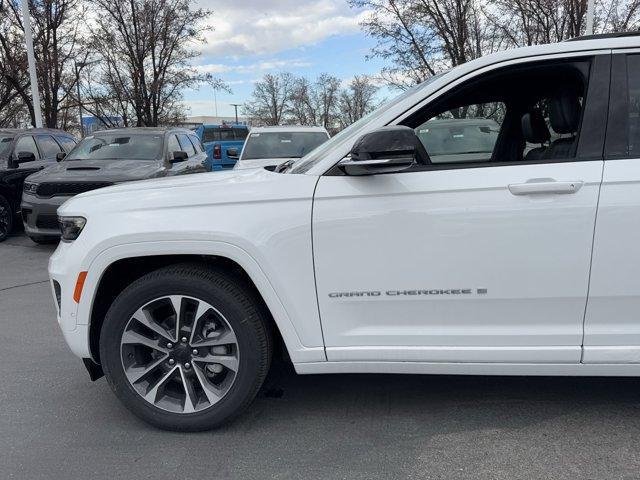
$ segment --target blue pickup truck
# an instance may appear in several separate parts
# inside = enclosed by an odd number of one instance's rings
[[[210,124],[198,126],[195,131],[202,143],[207,154],[206,167],[212,171],[224,170],[233,168],[243,147],[244,143],[250,129],[246,125],[230,124],[223,124],[218,125]]]

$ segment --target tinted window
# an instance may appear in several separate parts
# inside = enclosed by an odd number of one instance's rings
[[[203,141],[204,143],[208,142],[219,141],[220,139],[220,130],[217,128],[205,128],[203,132]]]
[[[247,137],[248,133],[248,128],[233,128],[234,134],[236,140],[243,140]]]
[[[23,136],[19,138],[14,149],[14,154],[16,155],[23,152],[33,153],[38,160],[39,154],[34,140],[32,136],[28,135],[27,136]]]
[[[250,133],[243,150],[242,159],[283,158],[300,158],[327,140],[328,138],[327,134],[323,132],[260,132],[260,133]]]
[[[48,158],[55,158],[57,153],[60,153],[62,150],[58,143],[54,140],[52,136],[48,135],[37,135],[36,138],[39,146],[42,153],[43,157]]]
[[[181,146],[181,151],[183,151],[187,153],[188,157],[191,157],[195,155],[195,150],[193,146],[188,138],[186,134],[179,134],[178,137],[179,142]]]
[[[233,129],[219,129],[220,139],[222,141],[234,140],[235,139]]]
[[[627,57],[628,87],[629,91],[628,106],[628,131],[629,155],[635,157],[640,156],[640,55],[632,55]]]
[[[56,138],[63,148],[67,153],[71,151],[76,145],[76,141],[73,139],[69,137],[56,137]]]
[[[11,143],[13,139],[13,137],[7,136],[0,136],[0,156],[8,154],[11,146]]]
[[[87,137],[81,141],[71,154],[66,157],[64,161],[71,160],[81,160],[85,159],[98,160],[115,160],[119,159],[134,160],[150,160],[159,159],[162,153],[163,139],[163,135],[145,134],[129,134],[117,133],[105,134]]]

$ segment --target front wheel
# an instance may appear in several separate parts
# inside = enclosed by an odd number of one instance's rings
[[[100,358],[107,381],[117,396],[135,415],[160,428],[179,431],[197,431],[213,428],[235,417],[251,403],[263,382],[270,366],[272,347],[269,332],[257,300],[242,280],[222,272],[191,265],[177,265],[147,274],[126,288],[116,299],[105,317],[100,338]]]
[[[6,239],[13,229],[14,213],[9,202],[4,196],[0,195],[0,243]]]

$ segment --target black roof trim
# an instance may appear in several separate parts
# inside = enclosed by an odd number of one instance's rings
[[[621,32],[601,34],[588,35],[576,37],[569,39],[565,40],[565,42],[577,41],[590,40],[600,39],[617,38],[638,36],[640,35],[640,31],[631,31],[629,32]]]

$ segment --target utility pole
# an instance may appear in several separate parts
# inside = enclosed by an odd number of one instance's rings
[[[229,105],[234,106],[235,110],[235,120],[236,126],[238,123],[238,107],[242,105],[243,104],[231,104]]]
[[[28,0],[21,0],[21,4],[25,36],[31,88],[36,128],[43,128],[42,118],[40,100],[37,77],[34,51],[32,33]]]
[[[586,35],[593,35],[594,20],[595,0],[587,0],[587,8],[586,31]]]
[[[80,137],[83,138],[84,136],[84,131],[82,111],[81,95],[80,84],[80,78],[78,66],[78,63],[74,61],[74,66],[76,78],[77,99],[78,101],[79,119]]]

